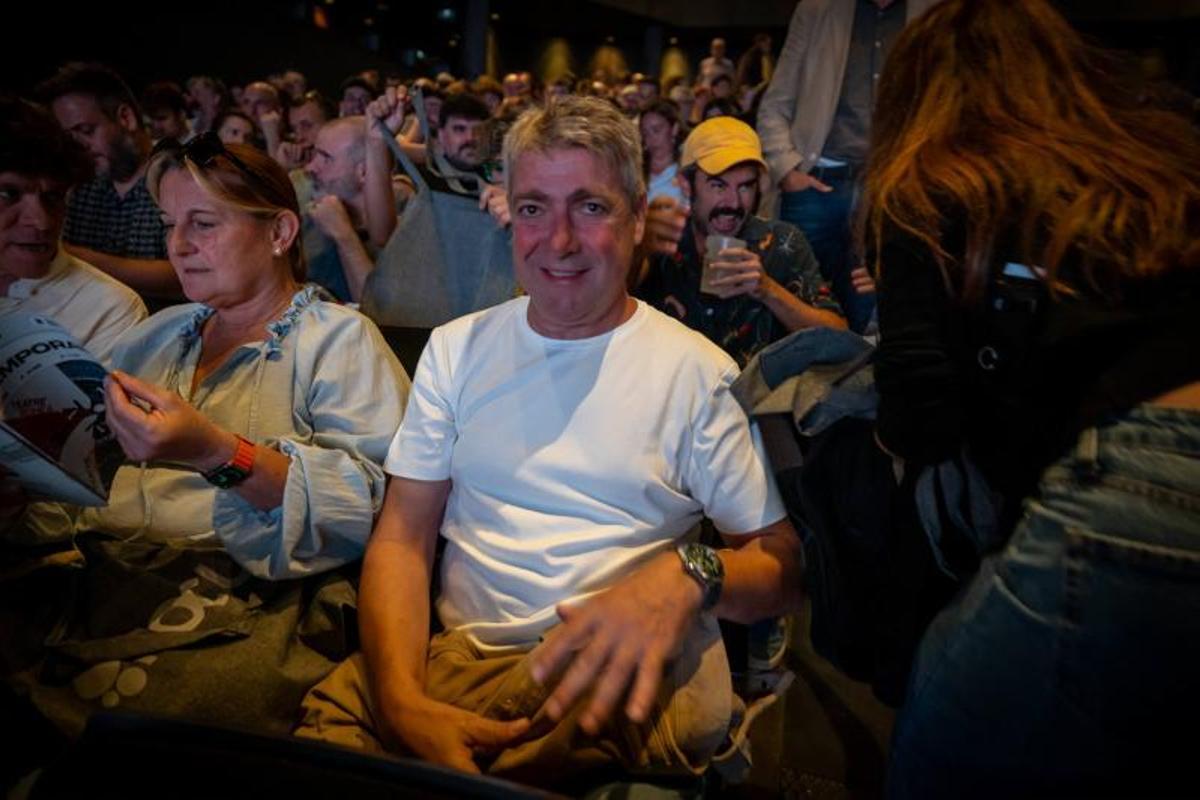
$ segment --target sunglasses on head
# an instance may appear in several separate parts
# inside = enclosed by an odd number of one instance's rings
[[[255,175],[244,162],[226,148],[216,132],[208,131],[193,138],[183,145],[173,138],[161,139],[152,150],[151,157],[163,152],[177,152],[184,158],[203,168],[209,167],[217,157],[222,156],[227,159],[248,178],[255,179]]]

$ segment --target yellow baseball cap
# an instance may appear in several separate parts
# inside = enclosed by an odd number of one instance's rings
[[[745,162],[754,162],[766,169],[767,165],[763,157],[760,141],[754,130],[742,121],[730,116],[720,116],[704,121],[693,130],[684,142],[680,162],[681,169],[696,164],[708,175],[720,174],[737,164]]]

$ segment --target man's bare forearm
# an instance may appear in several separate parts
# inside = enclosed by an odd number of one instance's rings
[[[351,233],[338,237],[335,241],[346,278],[352,302],[360,302],[367,277],[374,268],[374,261],[367,252],[363,244],[356,234]]]
[[[396,226],[396,200],[392,185],[392,161],[386,142],[380,139],[368,138],[365,157],[366,177],[364,188],[364,206],[366,226],[371,244],[377,248],[382,248],[387,242]]]
[[[836,329],[845,329],[849,326],[844,318],[833,311],[817,308],[803,301],[776,282],[762,302],[789,332],[812,327],[826,327]]]
[[[385,706],[423,695],[430,620],[430,580],[435,545],[448,487],[393,478],[390,482],[383,509],[367,549],[360,581],[359,614],[360,637],[375,697]]]
[[[801,540],[789,521],[785,519],[767,527],[744,544],[718,551],[724,567],[725,576],[720,599],[713,612],[719,617],[741,623],[750,623],[764,618],[778,616],[798,611],[801,603],[804,560]]]

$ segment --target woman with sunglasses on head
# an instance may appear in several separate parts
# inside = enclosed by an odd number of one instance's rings
[[[1184,735],[1200,712],[1194,683],[1200,671],[1200,350],[1194,330],[1200,314],[1200,143],[1187,121],[1139,104],[1046,0],[945,0],[908,26],[893,47],[880,85],[864,192],[866,245],[879,274],[878,441],[913,473],[965,452],[1004,501],[995,537],[973,541],[984,563],[924,634],[893,736],[888,794],[896,798],[983,797],[1158,796],[1191,770],[1192,740]]]
[[[403,413],[410,381],[373,323],[356,312],[326,300],[316,285],[305,285],[298,204],[286,173],[267,155],[247,146],[225,146],[210,132],[181,148],[168,146],[153,156],[147,182],[163,213],[169,257],[192,304],[165,309],[128,333],[117,346],[106,394],[109,423],[131,463],[117,471],[107,507],[84,510],[78,527],[127,536],[223,546],[250,574],[273,579],[310,575],[360,557],[383,495],[384,477],[379,466]]]

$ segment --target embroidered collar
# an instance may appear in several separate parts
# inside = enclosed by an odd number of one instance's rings
[[[265,343],[267,352],[274,352],[280,349],[282,340],[288,335],[299,317],[309,305],[318,300],[325,300],[329,297],[318,285],[309,283],[305,285],[293,295],[289,304],[279,317],[266,325],[269,336]],[[215,309],[201,305],[194,312],[180,331],[180,338],[189,343],[198,338],[204,322],[215,313]]]

